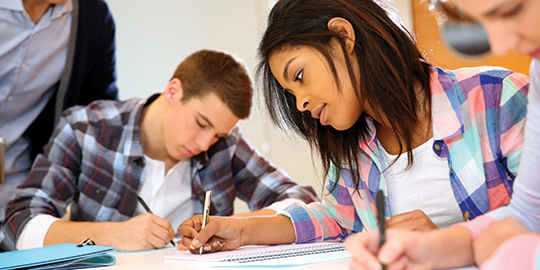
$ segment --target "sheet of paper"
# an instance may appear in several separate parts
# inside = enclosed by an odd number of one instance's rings
[[[266,266],[271,265],[301,265],[347,258],[351,256],[344,250],[343,244],[337,243],[311,243],[309,244],[297,244],[269,246],[252,246],[244,247],[231,251],[223,251],[199,255],[197,254],[192,254],[187,251],[179,254],[165,256],[165,259],[174,260],[194,261],[202,263],[194,263],[189,266],[194,267],[228,267],[232,266],[237,267],[245,266],[262,265]]]
[[[276,259],[268,260],[262,260],[243,263],[225,262],[207,262],[199,261],[191,263],[186,267],[195,268],[208,268],[212,267],[223,268],[228,268],[235,267],[233,268],[244,267],[248,268],[256,266],[265,267],[276,267],[297,266],[313,264],[336,260],[345,259],[352,257],[347,251],[339,251],[337,252],[332,252],[321,254],[317,254],[300,256]]]

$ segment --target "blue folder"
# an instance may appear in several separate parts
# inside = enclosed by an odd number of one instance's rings
[[[77,269],[112,265],[116,263],[116,258],[112,255],[107,253],[116,251],[114,247],[101,246],[95,245],[86,245],[79,247],[75,244],[61,244],[30,249],[6,252],[0,253],[0,269],[10,270],[11,269]]]

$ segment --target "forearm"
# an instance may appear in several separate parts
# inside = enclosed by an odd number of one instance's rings
[[[112,246],[116,246],[115,244],[114,237],[110,236],[112,222],[88,222],[68,221],[60,220],[53,223],[48,230],[44,240],[44,246],[65,243],[78,243],[87,238],[91,238],[97,245]]]
[[[274,216],[277,212],[271,209],[265,208],[264,209],[256,210],[257,211],[243,213],[232,215],[232,217],[247,217],[266,216]]]
[[[462,227],[454,227],[448,229],[438,230],[430,232],[427,235],[429,239],[430,247],[430,256],[431,264],[435,269],[460,267],[472,265],[474,262],[474,258],[472,242],[472,237],[468,230]]]
[[[293,224],[288,217],[281,215],[275,215],[277,216],[245,218],[241,221],[244,223],[243,236],[243,241],[242,246],[247,245],[257,245],[288,244],[295,242],[296,238]]]

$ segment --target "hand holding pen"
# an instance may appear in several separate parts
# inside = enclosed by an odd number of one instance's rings
[[[345,243],[346,248],[352,256],[351,264],[351,268],[356,269],[387,269],[387,266],[393,269],[431,269],[433,265],[430,260],[430,248],[429,239],[425,233],[415,232],[399,229],[391,229],[387,230],[386,223],[384,203],[384,195],[383,191],[378,191],[375,197],[375,202],[379,231],[374,230],[370,231],[357,233],[346,238]]]
[[[232,250],[238,248],[245,242],[242,238],[242,231],[244,227],[242,223],[243,219],[239,219],[234,217],[210,217],[210,203],[212,195],[211,191],[207,191],[203,212],[203,216],[198,215],[184,221],[178,228],[177,232],[183,236],[181,242],[184,246],[189,248],[191,253],[196,254],[201,254],[204,252],[214,252],[222,250]]]
[[[150,208],[142,198],[143,197],[138,196],[138,200],[146,211],[149,213],[153,214],[152,210]],[[173,241],[172,239],[170,242],[173,246],[177,247],[176,246],[176,245]]]

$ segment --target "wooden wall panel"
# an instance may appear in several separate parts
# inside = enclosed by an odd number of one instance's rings
[[[531,59],[529,56],[519,55],[513,51],[505,56],[496,56],[489,53],[483,56],[470,58],[461,56],[455,53],[447,47],[441,36],[439,27],[435,18],[429,10],[429,3],[425,0],[412,0],[413,22],[414,32],[416,35],[418,47],[423,51],[427,60],[434,65],[446,69],[456,69],[462,67],[466,67],[486,65],[491,66],[501,66],[522,73],[527,74]]]

